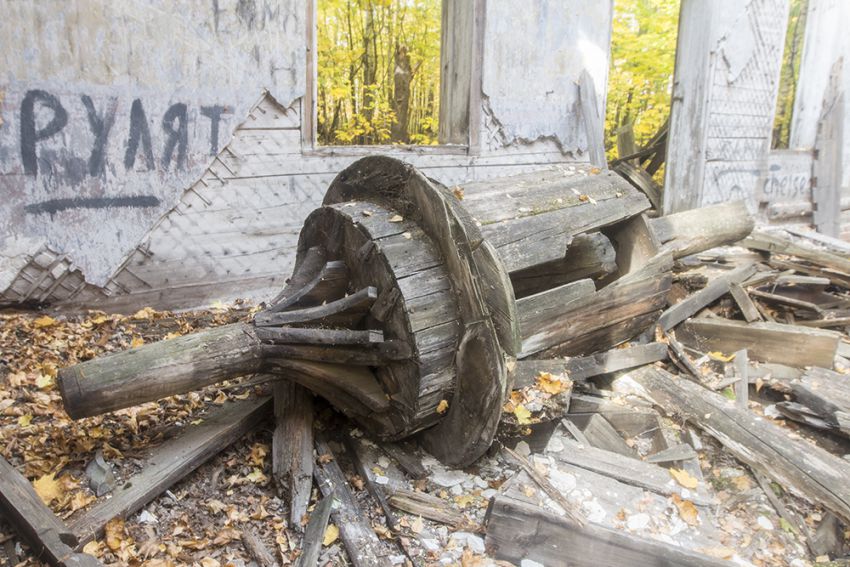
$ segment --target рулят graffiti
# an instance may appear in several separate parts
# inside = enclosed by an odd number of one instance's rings
[[[160,123],[165,138],[158,164],[155,159],[149,123],[141,99],[137,98],[131,103],[129,117],[129,131],[122,163],[126,170],[134,169],[137,159],[141,159],[148,170],[185,170],[187,166],[189,123],[188,106],[184,103],[173,103],[165,112]],[[23,98],[20,108],[20,148],[24,174],[36,176],[38,172],[37,147],[39,143],[60,133],[68,122],[68,112],[57,96],[43,90],[29,90]],[[103,174],[106,158],[106,150],[111,130],[114,124],[117,104],[115,99],[99,111],[89,95],[81,95],[80,100],[85,109],[89,127],[94,137],[87,164],[89,176],[95,177]],[[218,153],[220,122],[227,109],[224,105],[200,106],[200,114],[210,120],[210,156]],[[51,112],[50,119],[43,125],[36,125],[36,106]]]

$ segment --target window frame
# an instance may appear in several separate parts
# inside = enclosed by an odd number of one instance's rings
[[[363,156],[376,153],[401,152],[419,155],[479,155],[480,127],[482,117],[481,98],[481,77],[485,4],[487,0],[442,0],[440,60],[441,73],[440,92],[439,130],[441,137],[450,117],[459,118],[461,122],[466,122],[465,133],[454,130],[454,136],[462,138],[462,142],[448,143],[440,142],[436,145],[392,144],[360,145],[317,145],[317,85],[318,79],[317,42],[318,30],[317,3],[323,0],[306,0],[306,66],[305,94],[301,106],[301,130],[302,154],[310,156]],[[450,114],[443,107],[448,91],[459,86],[468,90]],[[448,82],[448,76],[458,77],[454,82]]]

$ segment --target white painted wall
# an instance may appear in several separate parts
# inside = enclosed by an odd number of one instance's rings
[[[60,5],[49,0],[33,0],[29,3],[11,3],[0,25],[4,46],[29,45],[28,50],[4,49],[2,124],[0,128],[0,188],[11,197],[0,206],[0,258],[13,243],[17,260],[0,265],[20,267],[21,242],[45,242],[52,256],[65,258],[53,274],[31,262],[23,280],[6,277],[18,291],[6,298],[49,297],[78,265],[90,285],[77,300],[179,307],[235,296],[261,297],[290,274],[296,238],[304,218],[319,203],[332,176],[362,154],[362,150],[302,147],[301,103],[306,81],[306,18],[309,0],[172,0],[142,1],[70,0]],[[583,69],[590,71],[602,106],[605,91],[612,8],[610,1],[589,3],[582,0],[532,0],[521,11],[509,0],[488,0],[486,7],[479,89],[482,102],[480,147],[453,153],[381,149],[408,160],[446,184],[522,171],[548,164],[586,159],[586,141],[576,105],[576,84]],[[37,143],[38,174],[26,174],[20,156],[20,106],[28,90],[42,89],[58,97],[69,116],[65,127]],[[175,103],[186,103],[188,122],[186,168],[164,167],[162,157],[167,138],[162,117]],[[93,176],[86,171],[94,137],[81,96],[89,95],[98,114],[115,105],[115,120],[109,134],[104,173]],[[141,99],[151,134],[154,167],[148,170],[139,158],[131,169],[124,167],[132,103]],[[218,156],[210,156],[210,120],[199,113],[202,106],[225,105],[230,112],[222,117]],[[154,206],[90,208],[109,201],[78,200],[140,197],[158,200]],[[42,130],[53,114],[38,104],[35,130]],[[37,211],[56,199],[72,207],[52,214]],[[265,87],[271,93],[255,107]],[[74,298],[76,286],[61,296]]]

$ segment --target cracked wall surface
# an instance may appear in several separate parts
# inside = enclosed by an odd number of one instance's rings
[[[126,311],[144,305],[167,308],[189,307],[238,297],[262,300],[281,287],[291,271],[297,237],[304,219],[319,204],[334,175],[364,153],[315,149],[302,144],[302,108],[306,79],[306,0],[216,0],[140,1],[70,0],[60,10],[48,0],[12,4],[0,30],[16,42],[31,46],[22,52],[6,51],[0,133],[0,187],[10,198],[0,208],[0,301],[62,302],[74,305]],[[377,151],[408,161],[446,185],[522,172],[568,161],[586,161],[586,142],[576,103],[578,76],[587,68],[604,103],[612,2],[587,3],[581,0],[533,0],[521,18],[507,0],[487,0],[480,83],[481,109],[472,116],[482,125],[480,144],[465,152],[385,146]],[[24,41],[22,30],[29,28],[39,41]]]

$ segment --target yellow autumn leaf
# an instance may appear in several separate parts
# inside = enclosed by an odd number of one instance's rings
[[[19,426],[24,427],[28,427],[31,423],[33,418],[33,414],[27,414],[19,416],[17,422]]]
[[[536,378],[537,386],[541,391],[554,395],[560,394],[569,388],[573,383],[568,379],[559,375],[554,375],[548,372],[540,372]]]
[[[516,417],[518,424],[523,425],[532,423],[531,417],[532,413],[521,404],[516,406],[513,412]]]
[[[44,374],[40,374],[36,379],[35,383],[38,388],[43,389],[47,388],[53,385],[54,381],[52,377],[48,375]]]
[[[99,325],[104,323],[108,321],[109,319],[107,316],[103,315],[99,315],[89,320],[91,324],[95,325]]]
[[[43,328],[55,325],[57,323],[56,320],[49,316],[45,315],[44,316],[37,318],[33,321],[34,328]]]
[[[120,550],[124,538],[125,530],[124,520],[120,518],[114,518],[106,524],[104,529],[105,541],[107,547],[114,552]]]
[[[62,485],[55,477],[55,473],[50,473],[43,476],[33,482],[33,488],[45,504],[49,505],[51,501],[61,498],[63,494]]]
[[[423,519],[420,515],[410,524],[410,528],[412,532],[417,534],[421,533],[424,529],[424,524]]]
[[[136,320],[144,320],[149,319],[157,312],[150,307],[146,307],[139,310],[131,316]]]
[[[470,495],[461,495],[454,498],[455,502],[459,507],[464,508],[471,504],[474,500],[474,496]]]
[[[717,351],[713,351],[708,353],[707,352],[707,356],[713,360],[726,363],[731,362],[735,358],[735,354],[733,353],[729,355],[725,355],[721,352]]]
[[[691,501],[683,499],[678,495],[674,493],[672,500],[679,512],[681,519],[691,526],[696,526],[699,524],[698,515],[698,510]]]
[[[695,489],[698,485],[698,480],[684,469],[669,468],[669,471],[672,477],[682,486],[689,489]]]
[[[204,557],[206,558],[201,559],[200,563],[202,567],[220,567],[221,565],[219,561],[213,558],[209,557]]]
[[[82,552],[96,557],[100,556],[102,552],[101,550],[102,544],[96,540],[92,540],[83,547]]]
[[[266,484],[268,481],[268,477],[258,468],[254,468],[253,471],[246,476],[246,479],[250,482],[257,484]]]
[[[445,414],[448,409],[449,405],[447,400],[443,399],[439,402],[439,403],[435,411],[439,414]]]
[[[255,443],[252,447],[250,452],[249,459],[250,464],[257,466],[261,466],[264,464],[265,458],[269,451],[268,445],[261,443]]]
[[[141,346],[145,344],[145,343],[144,339],[138,336],[134,336],[131,341],[131,345],[130,343],[131,348],[136,348]]]
[[[327,526],[323,539],[323,546],[328,546],[338,539],[339,535],[339,528],[334,524],[332,523]]]

